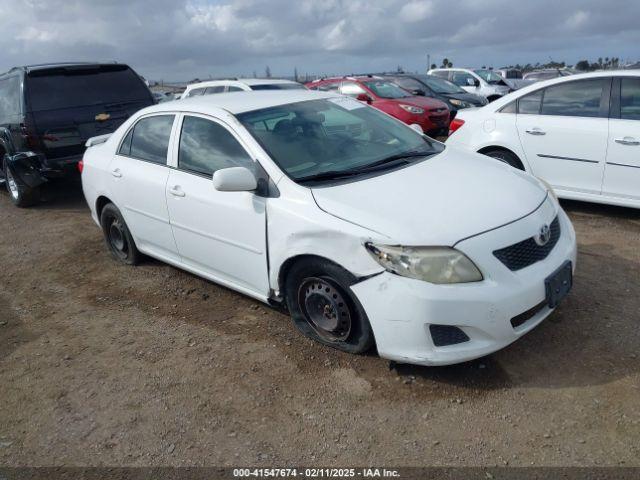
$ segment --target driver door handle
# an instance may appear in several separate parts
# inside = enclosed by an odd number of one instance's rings
[[[634,146],[640,145],[640,141],[632,137],[627,136],[623,138],[619,138],[615,139],[615,142],[623,145]]]
[[[546,134],[547,133],[536,127],[533,128],[525,130],[528,134],[537,136],[541,136]]]
[[[170,192],[173,196],[180,197],[185,197],[185,194],[179,186],[175,186],[169,190],[169,194]]]
[[[112,169],[111,173],[113,177],[120,178],[122,177],[122,174],[119,168],[117,168],[113,170]]]

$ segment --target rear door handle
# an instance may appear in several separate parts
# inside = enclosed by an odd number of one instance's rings
[[[537,136],[541,136],[546,134],[547,133],[536,127],[533,128],[525,130],[528,134]]]
[[[623,145],[634,146],[640,145],[640,141],[635,139],[635,138],[626,136],[628,137],[614,139],[616,140],[615,141],[615,142]]]
[[[112,169],[111,173],[113,177],[120,178],[122,177],[122,174],[119,168],[117,168],[113,170]]]
[[[185,197],[185,193],[181,189],[179,186],[175,186],[169,190],[170,191],[168,192],[177,197]]]

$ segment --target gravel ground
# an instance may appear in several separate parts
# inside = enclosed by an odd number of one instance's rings
[[[275,465],[502,466],[640,465],[640,211],[570,202],[564,202],[579,235],[579,261],[574,290],[555,314],[515,344],[487,358],[457,366],[434,368],[400,366],[394,369],[376,355],[348,356],[299,337],[286,316],[243,296],[151,259],[132,269],[112,261],[76,185],[49,191],[50,201],[28,211],[13,208],[4,192],[0,197],[0,465],[128,465]]]

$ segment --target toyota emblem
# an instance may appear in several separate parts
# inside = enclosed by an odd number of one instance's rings
[[[534,238],[535,241],[537,245],[542,246],[546,245],[550,240],[551,238],[551,232],[550,227],[547,223],[540,228],[539,232]]]

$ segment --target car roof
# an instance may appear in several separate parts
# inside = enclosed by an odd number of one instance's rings
[[[498,99],[483,108],[489,107],[494,110],[498,110],[508,103],[527,94],[549,86],[584,79],[610,77],[640,77],[640,69],[630,69],[626,70],[608,70],[568,75],[541,81],[528,85]]]
[[[17,66],[12,68],[6,72],[0,74],[0,76],[11,73],[22,71],[28,73],[34,71],[39,71],[51,69],[74,67],[88,67],[95,66],[93,67],[108,66],[120,66],[129,67],[125,64],[116,62],[62,62],[58,63],[48,63]]]
[[[207,95],[191,97],[177,101],[171,101],[145,108],[143,113],[169,112],[188,112],[218,115],[222,109],[234,115],[250,111],[306,101],[338,97],[342,96],[328,92],[320,92],[301,89],[299,90],[283,90],[253,91],[222,93],[214,95]]]
[[[227,79],[209,80],[195,83],[188,85],[187,89],[202,88],[211,86],[228,85],[228,84],[241,83],[248,86],[261,85],[286,84],[295,84],[299,82],[283,79],[272,79],[268,78],[264,79],[258,78],[234,78],[232,79]]]
[[[314,80],[308,83],[312,84],[314,83],[331,82],[344,81],[344,80],[348,81],[352,81],[361,82],[375,80],[384,80],[385,78],[380,75],[352,75],[354,76],[331,77],[322,78]]]

